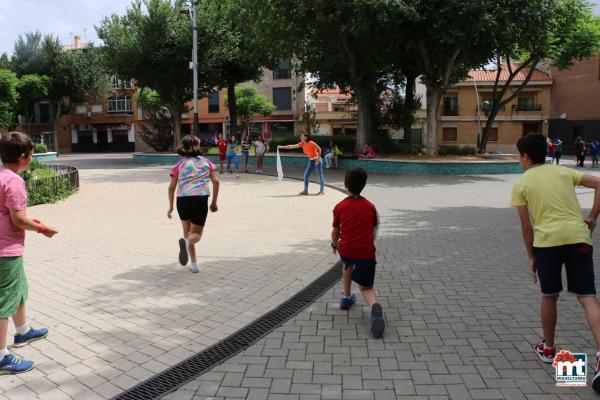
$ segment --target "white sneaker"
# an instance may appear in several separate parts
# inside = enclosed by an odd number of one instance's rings
[[[199,271],[198,267],[196,263],[192,263],[189,268],[189,270],[193,273],[198,273]]]

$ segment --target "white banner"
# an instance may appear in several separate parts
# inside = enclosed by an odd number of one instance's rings
[[[278,179],[280,181],[282,181],[284,176],[283,177],[283,172],[282,167],[281,160],[279,152],[279,149],[277,149],[277,159],[276,163]]]

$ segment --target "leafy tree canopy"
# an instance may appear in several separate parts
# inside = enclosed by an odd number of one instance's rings
[[[14,109],[18,100],[18,95],[17,88],[18,80],[16,74],[12,71],[4,69],[0,69],[0,128],[11,128],[14,124],[14,117],[15,119]]]

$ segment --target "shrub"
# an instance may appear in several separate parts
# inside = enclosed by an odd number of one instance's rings
[[[438,148],[438,155],[476,155],[476,148],[472,146],[447,145],[440,145]]]
[[[45,144],[37,143],[36,143],[34,147],[34,153],[47,153],[48,151],[48,149],[46,145]]]
[[[68,177],[61,175],[43,179],[29,179],[26,184],[28,196],[28,206],[31,206],[41,204],[54,203],[71,195],[75,191]]]
[[[173,142],[174,138],[173,133],[173,125],[170,117],[164,113],[160,112],[155,113],[149,113],[145,116],[145,120],[140,125],[140,131],[142,140],[156,151],[167,151],[172,149]]]
[[[425,146],[421,144],[407,144],[403,143],[395,145],[395,148],[397,152],[402,154],[417,155],[423,154],[427,151],[426,150]]]

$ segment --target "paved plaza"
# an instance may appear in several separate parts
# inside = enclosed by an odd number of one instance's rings
[[[223,177],[218,213],[209,215],[205,235],[199,247],[201,273],[191,274],[177,263],[178,220],[166,220],[168,166],[138,166],[124,156],[65,156],[60,162],[80,167],[81,191],[64,202],[30,208],[29,214],[57,227],[60,232],[54,239],[28,234],[25,260],[30,284],[29,316],[33,324],[50,327],[50,337],[16,352],[38,362],[36,369],[24,375],[0,377],[0,399],[107,399],[213,344],[280,304],[333,265],[329,239],[333,205],[343,198],[342,192],[327,190],[326,196],[299,197],[301,182],[254,175]],[[363,194],[377,205],[381,218],[376,285],[388,325],[383,341],[371,338],[367,310],[362,299],[348,312],[338,310],[341,284],[253,346],[164,398],[169,399],[577,399],[597,398],[590,388],[555,388],[552,367],[539,362],[531,346],[540,338],[538,289],[531,283],[516,212],[509,207],[510,190],[518,175],[452,177],[372,175]],[[591,361],[596,350],[582,310],[574,297],[566,295],[559,301],[558,348],[587,353]],[[343,172],[326,170],[327,183],[342,187]],[[590,208],[594,191],[577,189],[582,206]],[[302,171],[289,169],[286,174],[297,177]]]

